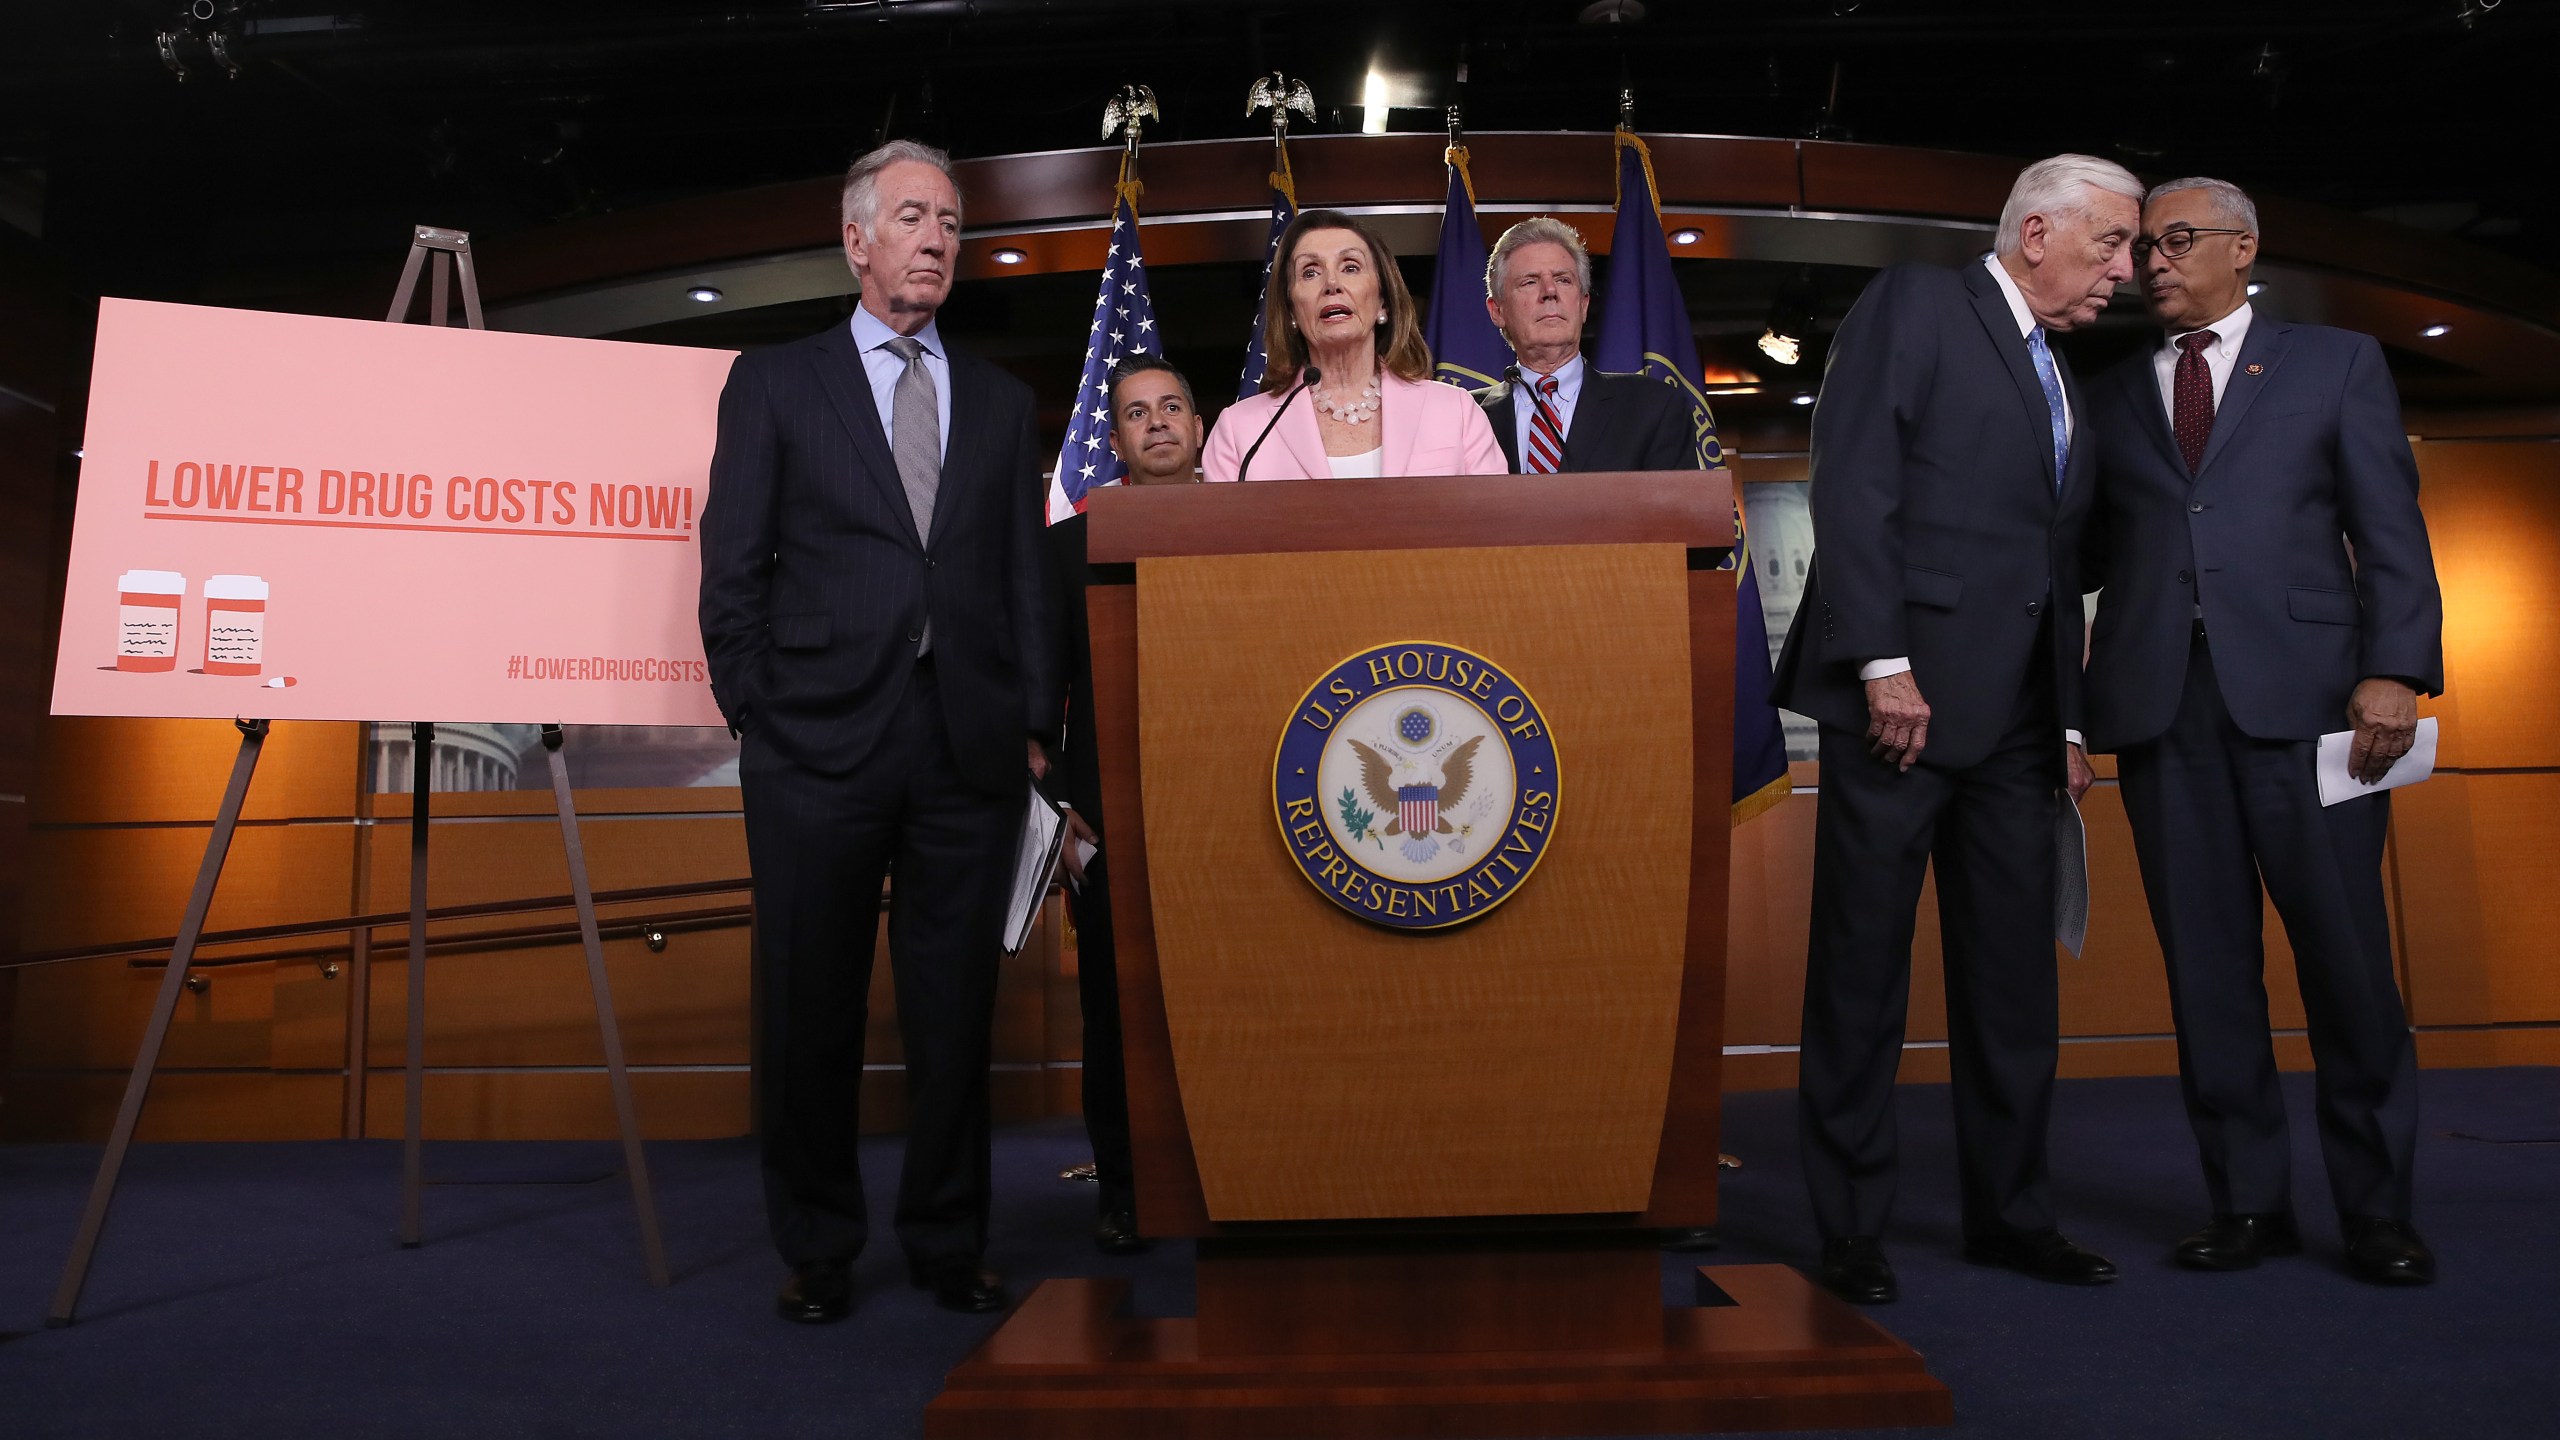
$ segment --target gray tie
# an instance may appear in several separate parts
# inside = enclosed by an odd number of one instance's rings
[[[887,340],[884,347],[901,358],[906,365],[894,388],[890,433],[893,455],[920,539],[929,541],[942,460],[938,398],[933,378],[921,360],[925,352],[922,342],[910,336]]]
[[[942,459],[938,400],[934,380],[923,363],[924,345],[913,337],[895,337],[884,344],[906,364],[894,388],[890,434],[893,456],[920,540],[929,543]],[[929,615],[917,650],[919,657],[931,651],[933,638]]]

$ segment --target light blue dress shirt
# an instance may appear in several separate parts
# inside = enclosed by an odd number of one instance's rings
[[[1586,368],[1583,357],[1577,352],[1552,374],[1559,386],[1548,402],[1561,429],[1561,438],[1569,438],[1580,387]],[[1513,403],[1516,449],[1522,472],[1529,470],[1531,427],[1536,411],[1534,392],[1544,379],[1523,365],[1520,384],[1524,392],[1515,395]]]
[[[882,429],[894,450],[896,439],[892,430],[895,388],[908,363],[885,345],[899,334],[866,309],[857,307],[850,323],[852,337],[859,348]],[[952,415],[952,386],[949,359],[939,338],[937,322],[930,322],[914,336],[925,348],[923,363],[935,386],[941,447],[947,457]]]

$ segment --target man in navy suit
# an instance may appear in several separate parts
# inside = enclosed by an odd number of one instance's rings
[[[778,1302],[783,1318],[819,1324],[850,1311],[850,1266],[868,1231],[856,1150],[869,982],[884,876],[896,875],[889,926],[908,1091],[908,1136],[894,1223],[913,1281],[949,1309],[993,1310],[1007,1303],[1001,1280],[982,1267],[989,1199],[988,1052],[1002,924],[1020,822],[1060,711],[1041,540],[1041,467],[1028,388],[978,358],[946,348],[934,322],[957,260],[961,201],[945,154],[896,141],[854,162],[842,193],[843,247],[862,290],[852,321],[797,343],[741,356],[722,394],[703,533],[700,615],[716,700],[742,742],[740,773],[757,917],[760,1136],[769,1228],[793,1275]]]
[[[2409,1222],[2416,1107],[2414,1052],[2395,975],[2380,871],[2389,801],[2381,791],[2322,808],[2312,767],[2321,734],[2352,729],[2350,769],[2377,780],[2414,740],[2416,693],[2442,690],[2441,601],[2394,386],[2371,336],[2255,315],[2246,295],[2259,243],[2255,206],[2233,185],[2195,177],[2152,190],[2136,248],[2147,300],[2165,341],[2102,377],[2090,399],[2101,485],[2089,532],[2090,584],[2103,584],[2084,685],[2091,748],[2118,752],[2122,790],[2171,987],[2185,1103],[2198,1142],[2214,1217],[2174,1252],[2189,1268],[2236,1271],[2301,1249],[2290,1196],[2291,1157],[2262,976],[2262,879],[2292,942],[2316,1066],[2318,1132],[2353,1271],[2376,1284],[2426,1284],[2435,1260]]]
[[[2047,1176],[2046,1137],[2059,1038],[2055,923],[2061,791],[2078,796],[2090,779],[2076,736],[2081,649],[2079,532],[2095,477],[2085,400],[2048,334],[2094,323],[2132,267],[2141,184],[2112,162],[2065,154],[2027,167],[2012,187],[1990,257],[1958,267],[1900,264],[1873,280],[1837,332],[1812,425],[1810,506],[1816,545],[1801,604],[1774,673],[1776,701],[1819,722],[1821,772],[1800,1075],[1800,1128],[1826,1287],[1863,1304],[1894,1300],[1897,1282],[1881,1244],[1895,1186],[1894,1084],[1903,1046],[1912,935],[1924,875],[1935,860],[1967,1259],[2065,1283],[2104,1284],[2115,1267],[2057,1232]]]
[[[1514,224],[1499,237],[1488,258],[1486,280],[1488,313],[1518,358],[1505,379],[1476,395],[1515,474],[1699,469],[1698,446],[1688,408],[1672,389],[1645,376],[1591,370],[1578,348],[1590,305],[1591,262],[1579,232],[1553,217],[1540,216]]]

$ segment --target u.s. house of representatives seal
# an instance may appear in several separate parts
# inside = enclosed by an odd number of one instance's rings
[[[1405,641],[1362,651],[1333,666],[1308,689],[1282,731],[1274,771],[1275,809],[1284,845],[1303,874],[1326,897],[1363,920],[1406,929],[1435,929],[1476,920],[1517,893],[1546,851],[1554,829],[1560,791],[1556,744],[1543,711],[1512,677],[1482,655],[1437,641]]]

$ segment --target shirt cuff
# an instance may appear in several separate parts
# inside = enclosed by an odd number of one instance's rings
[[[1859,676],[1862,681],[1871,681],[1910,671],[1912,667],[1909,657],[1894,657],[1873,660],[1860,667]]]
[[[2065,733],[2066,743],[2079,746],[2085,751],[2086,745],[2082,731],[2075,729],[2066,729]]]

